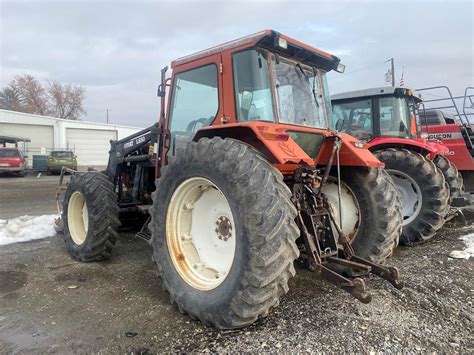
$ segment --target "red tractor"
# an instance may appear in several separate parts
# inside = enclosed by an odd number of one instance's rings
[[[470,119],[474,114],[474,87],[467,87],[463,96],[453,97],[449,88],[445,86],[433,87],[419,89],[415,90],[424,96],[423,102],[424,106],[420,111],[420,124],[421,132],[427,134],[427,140],[441,141],[449,150],[442,154],[456,166],[463,178],[466,191],[474,195],[474,125]]]
[[[404,244],[409,245],[429,239],[442,227],[450,209],[450,202],[454,205],[462,204],[463,181],[455,166],[443,156],[449,150],[443,145],[420,138],[416,120],[418,103],[422,100],[414,96],[411,90],[401,87],[381,87],[332,95],[332,120],[333,128],[348,133],[364,142],[368,148],[381,161],[385,163],[385,168],[392,178],[402,199],[403,211],[403,231],[400,241]]]
[[[330,105],[325,72],[344,69],[336,57],[270,29],[172,61],[172,77],[166,80],[166,67],[162,71],[162,82],[157,93],[161,98],[161,112],[158,123],[130,137],[112,142],[107,171],[74,174],[64,194],[62,217],[66,246],[73,257],[82,261],[94,261],[110,257],[117,238],[118,227],[130,214],[141,213],[150,216],[137,235],[150,243],[162,284],[181,311],[206,324],[224,328],[243,327],[266,315],[288,289],[288,281],[295,273],[293,262],[300,256],[308,267],[363,302],[369,302],[371,298],[360,275],[371,273],[386,279],[397,288],[401,288],[397,269],[380,265],[391,254],[399,239],[402,221],[398,194],[382,164],[361,142],[351,136],[328,129]]]

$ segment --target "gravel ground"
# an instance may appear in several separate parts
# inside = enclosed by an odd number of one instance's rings
[[[474,232],[473,213],[468,214],[468,226],[449,225],[431,242],[411,248],[399,248],[389,262],[400,269],[405,288],[398,291],[378,278],[369,278],[368,283],[374,299],[369,305],[361,304],[342,291],[326,283],[308,270],[297,268],[297,275],[290,283],[290,291],[268,317],[243,330],[221,331],[206,327],[179,313],[175,307],[169,304],[167,294],[162,290],[151,259],[151,250],[145,242],[135,239],[131,233],[122,233],[112,260],[98,263],[78,263],[69,257],[60,236],[33,242],[13,244],[0,247],[0,353],[55,352],[153,353],[167,351],[299,351],[364,352],[374,351],[395,352],[425,352],[474,353],[473,320],[474,265],[472,260],[449,259],[448,255],[452,250],[465,248],[459,236]],[[29,208],[49,185],[49,179],[33,181],[35,188],[28,187],[30,194],[22,194],[24,208]],[[12,182],[7,186],[0,181],[0,199],[9,189],[22,190]],[[8,218],[8,211],[1,207],[0,218]]]

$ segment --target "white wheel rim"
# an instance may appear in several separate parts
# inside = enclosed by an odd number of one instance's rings
[[[342,223],[341,228],[344,234],[352,241],[356,235],[359,229],[361,214],[360,207],[353,191],[345,184],[341,181],[341,203]],[[340,223],[338,190],[337,181],[332,180],[327,180],[327,181],[322,190],[327,197],[329,203],[334,213],[335,219]]]
[[[67,215],[68,219],[68,226],[71,237],[75,244],[81,245],[85,242],[87,234],[88,228],[88,211],[86,202],[84,197],[81,192],[75,191],[69,199],[68,206],[68,211]]]
[[[233,216],[228,202],[221,190],[210,180],[200,177],[192,177],[181,183],[171,197],[166,219],[166,235],[169,254],[177,271],[186,283],[196,289],[207,291],[215,288],[223,282],[229,273],[233,263],[236,247],[236,231]]]
[[[422,197],[421,190],[419,186],[414,179],[405,173],[397,170],[387,170],[391,177],[399,193],[401,199],[402,207],[402,211],[403,221],[402,226],[407,225],[417,218],[421,210],[422,206]]]

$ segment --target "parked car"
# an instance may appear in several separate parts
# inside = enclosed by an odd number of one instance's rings
[[[47,168],[48,173],[59,173],[63,166],[72,169],[77,170],[77,161],[76,157],[72,151],[62,150],[55,151],[51,151],[48,157],[47,162]]]
[[[0,147],[0,173],[15,173],[22,177],[26,176],[26,172],[27,164],[26,157],[20,149],[16,148],[12,148]]]

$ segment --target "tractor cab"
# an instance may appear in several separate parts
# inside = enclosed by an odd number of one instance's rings
[[[161,161],[167,161],[192,140],[196,141],[204,137],[210,138],[215,136],[237,138],[255,146],[259,146],[267,158],[275,164],[296,166],[302,162],[314,166],[316,160],[320,164],[325,164],[330,154],[331,144],[323,145],[326,138],[335,134],[328,125],[331,107],[326,76],[327,72],[333,70],[343,73],[344,67],[337,57],[272,30],[266,30],[172,61],[172,78],[165,79],[166,67],[162,73],[162,83],[158,91],[162,101],[160,127],[165,135]],[[355,139],[343,134],[340,165],[381,166],[364,148],[354,152]]]
[[[377,137],[389,137],[409,139],[413,139],[417,138],[417,125],[416,120],[418,104],[421,100],[413,95],[412,90],[400,87],[381,87],[338,94],[331,96],[332,104],[332,109],[331,128],[345,132],[361,140],[370,141]]]

